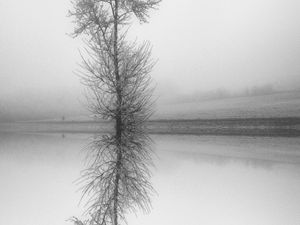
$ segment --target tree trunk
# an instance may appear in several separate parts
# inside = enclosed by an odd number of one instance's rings
[[[113,220],[114,225],[118,225],[118,207],[119,201],[118,203],[119,193],[120,171],[121,170],[122,150],[122,145],[121,141],[122,133],[122,111],[121,113],[122,99],[121,86],[119,70],[118,53],[118,20],[119,0],[115,0],[114,29],[114,63],[116,83],[116,91],[117,97],[116,112],[117,110],[116,119],[116,123],[115,127],[117,147],[116,175],[115,179],[114,196]]]

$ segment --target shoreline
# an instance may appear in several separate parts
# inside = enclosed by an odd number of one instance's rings
[[[166,134],[170,135],[174,134],[197,135],[235,136],[255,136],[278,137],[300,137],[300,117],[280,117],[278,118],[241,118],[207,119],[189,120],[182,119],[176,120],[151,120],[146,123],[146,128],[150,134]],[[41,122],[27,122],[5,123],[0,124],[0,132],[19,132],[42,133],[110,133],[113,129],[113,125],[111,122],[103,121],[45,121]]]

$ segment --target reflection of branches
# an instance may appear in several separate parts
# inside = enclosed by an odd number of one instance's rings
[[[114,207],[117,207],[118,217],[123,219],[126,212],[134,211],[137,207],[145,211],[149,211],[150,207],[150,197],[149,195],[152,191],[152,187],[149,181],[150,174],[148,168],[151,163],[151,158],[149,154],[149,139],[143,135],[124,135],[124,139],[122,145],[122,159],[118,153],[117,143],[115,135],[103,135],[103,136],[93,140],[90,145],[89,160],[89,168],[84,171],[80,180],[84,184],[83,189],[84,196],[87,196],[87,211],[91,216],[90,224],[109,224],[113,222],[112,220],[114,211]],[[116,177],[119,177],[118,184],[118,188],[116,191]],[[118,197],[117,206],[115,205],[116,197]]]
[[[150,175],[148,167],[151,163],[149,144],[149,139],[144,130],[144,124],[151,114],[151,99],[150,78],[149,74],[154,64],[150,57],[151,50],[147,42],[137,48],[135,43],[131,44],[125,41],[126,33],[122,29],[129,21],[133,14],[142,22],[146,22],[148,17],[148,10],[156,7],[160,0],[74,0],[74,11],[69,14],[75,18],[76,27],[73,35],[87,34],[89,38],[86,42],[86,48],[82,55],[82,62],[80,75],[84,84],[89,88],[88,105],[91,112],[96,116],[115,122],[115,133],[96,138],[90,145],[89,162],[89,168],[84,171],[81,180],[83,184],[83,195],[87,197],[87,213],[92,217],[84,224],[100,225],[112,224],[118,225],[119,218],[124,221],[126,213],[138,208],[148,212],[150,205],[150,195],[152,188],[149,179]],[[74,222],[78,224],[83,223],[75,218]]]

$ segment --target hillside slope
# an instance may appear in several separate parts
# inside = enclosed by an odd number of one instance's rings
[[[300,91],[296,92],[292,92],[278,93],[270,95],[232,98],[214,100],[194,102],[171,104],[160,106],[158,106],[156,112],[153,116],[154,119],[209,119],[232,118],[258,118],[281,117],[300,117]]]

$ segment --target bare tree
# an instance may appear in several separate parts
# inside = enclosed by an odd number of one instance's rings
[[[85,51],[82,55],[83,62],[80,73],[83,81],[90,89],[89,108],[95,115],[115,122],[115,133],[103,135],[91,143],[90,161],[89,168],[85,170],[81,179],[84,183],[83,193],[89,197],[87,213],[90,215],[90,219],[84,223],[77,219],[73,221],[78,224],[109,224],[118,225],[121,221],[125,221],[125,214],[138,208],[148,211],[150,207],[150,195],[152,187],[149,181],[150,174],[148,168],[151,162],[149,139],[145,131],[145,122],[151,114],[151,97],[150,78],[149,74],[154,64],[150,57],[151,51],[148,42],[138,46],[134,43],[130,43],[125,40],[126,34],[126,27],[133,15],[141,22],[147,22],[149,10],[157,6],[160,0],[75,0],[73,4],[74,10],[69,13],[74,17],[76,26],[74,33],[75,38],[83,33],[87,38]]]

